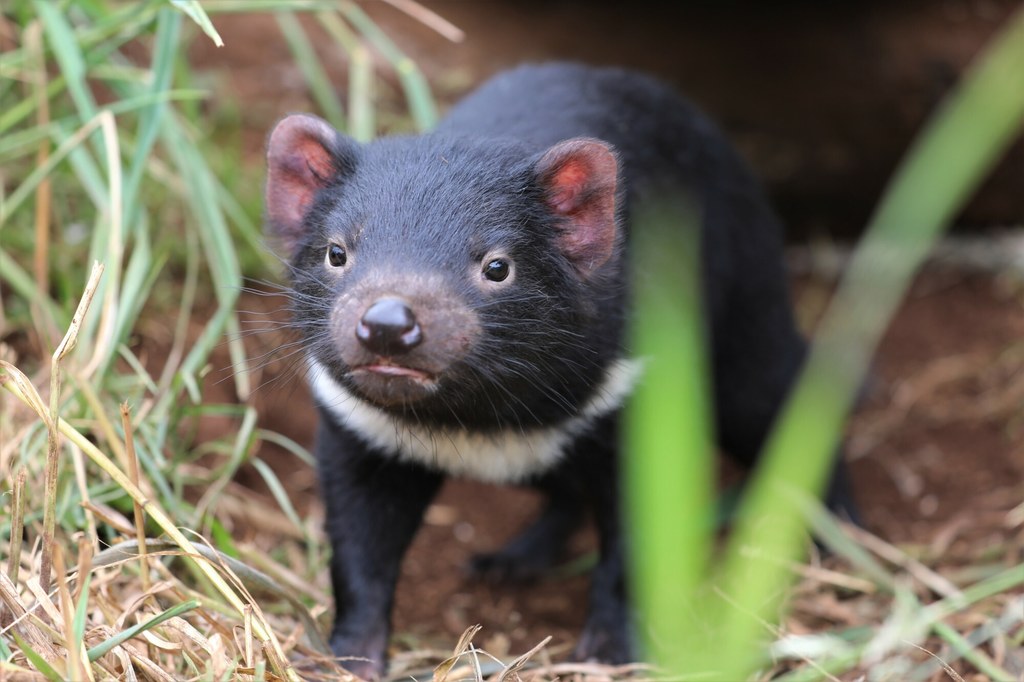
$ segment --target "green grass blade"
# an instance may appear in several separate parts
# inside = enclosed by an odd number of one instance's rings
[[[129,235],[133,232],[133,226],[138,223],[137,214],[139,209],[136,199],[147,161],[157,136],[160,124],[167,107],[168,98],[155,97],[148,106],[144,106],[140,112],[135,148],[124,185],[124,212]],[[157,28],[153,51],[151,96],[169,91],[180,38],[181,14],[164,9],[158,15]]]
[[[297,529],[303,529],[304,527],[299,516],[289,498],[287,491],[271,468],[263,461],[259,459],[254,459],[250,462],[264,480],[283,513],[294,524]]]
[[[975,647],[954,629],[945,623],[937,622],[932,626],[935,633],[948,643],[956,654],[962,657],[984,675],[989,680],[993,682],[1015,682],[1015,676],[1000,666],[980,649]]]
[[[90,119],[97,113],[97,107],[91,91],[86,81],[87,68],[80,45],[75,33],[57,4],[46,0],[35,0],[34,5],[44,28],[45,35],[67,84],[68,90],[83,122]]]
[[[72,622],[72,629],[74,641],[70,646],[80,647],[83,645],[86,626],[86,621],[88,614],[89,589],[92,575],[87,573],[86,575],[80,577],[82,584],[78,603],[76,604]]]
[[[58,141],[67,137],[65,132],[77,121],[77,117],[66,117],[41,126],[37,126],[3,135],[0,139],[0,160],[8,160],[36,152],[35,144],[49,136]],[[193,89],[167,89],[167,90],[126,98],[104,107],[116,115],[132,112],[159,103],[184,102],[203,99],[208,95],[204,91]]]
[[[236,546],[230,531],[219,521],[214,517],[211,516],[206,519],[210,528],[210,532],[214,547],[217,551],[233,559],[240,560],[241,555]]]
[[[740,679],[749,671],[763,626],[777,612],[782,585],[789,579],[784,561],[797,557],[802,530],[792,490],[798,494],[820,490],[825,482],[831,455],[871,354],[911,278],[935,238],[994,163],[1024,119],[1024,93],[1019,76],[1024,72],[1024,10],[1018,12],[925,128],[898,171],[849,266],[825,319],[796,389],[766,447],[765,456],[742,509],[739,524],[729,546],[721,589],[737,607],[726,611],[722,629],[721,651],[730,653],[724,679]],[[743,552],[746,547],[760,547],[773,561],[754,560]]]
[[[437,109],[428,83],[420,70],[372,20],[359,6],[349,0],[342,0],[339,4],[341,11],[345,17],[392,65],[399,77],[417,129],[421,131],[428,130],[434,127],[437,121]]]
[[[0,250],[0,281],[4,281],[19,295],[45,310],[57,328],[66,328],[71,318],[71,313],[62,309],[46,293],[39,291],[32,276],[28,273],[12,258],[4,250]]]
[[[241,276],[233,240],[217,200],[216,181],[208,166],[197,149],[187,141],[184,133],[173,119],[168,116],[168,125],[162,126],[162,134],[187,189],[186,196],[192,211],[199,224],[198,232],[213,283],[218,309],[183,362],[181,379],[187,388],[194,387],[198,396],[195,376],[229,324],[229,319],[235,316],[234,309],[241,286]],[[234,363],[244,364],[245,350],[237,336],[228,340]],[[236,387],[241,395],[246,392],[247,385],[243,379],[236,377]]]
[[[139,384],[151,393],[157,394],[158,388],[142,362],[126,345],[118,345],[117,355],[123,359],[139,380]]]
[[[235,227],[238,235],[243,239],[244,248],[237,249],[241,252],[245,250],[250,254],[256,256],[256,260],[266,266],[278,266],[279,262],[272,252],[265,244],[262,230],[260,226],[239,202],[237,196],[223,182],[218,182],[216,188],[218,201],[226,216]],[[261,273],[264,268],[260,268]]]
[[[412,59],[405,57],[396,63],[395,66],[407,98],[412,116],[418,130],[422,132],[432,129],[437,123],[438,119],[437,108],[429,84],[417,65]]]
[[[372,56],[365,46],[359,45],[353,51],[350,56],[349,79],[350,133],[355,140],[362,142],[369,142],[375,137],[376,131],[374,100],[374,80]]]
[[[51,682],[64,682],[64,676],[62,675],[48,663],[44,657],[37,652],[26,642],[19,636],[17,632],[12,630],[10,633],[16,644],[28,660],[36,669],[40,673]]]
[[[170,125],[162,127],[165,142],[171,151],[180,175],[187,188],[186,197],[195,216],[199,222],[198,232],[209,266],[210,274],[214,284],[214,292],[220,304],[233,304],[238,292],[240,273],[233,242],[217,198],[215,178],[197,148],[188,140],[178,124],[169,120]]]
[[[0,135],[30,116],[36,111],[37,101],[33,96],[22,99],[0,114]],[[66,79],[59,75],[51,79],[46,86],[46,97],[51,100],[66,87]]]
[[[219,470],[215,472],[216,478],[206,491],[203,498],[206,504],[200,504],[197,513],[202,514],[210,503],[215,504],[216,499],[224,488],[234,477],[238,470],[247,459],[252,450],[252,446],[255,441],[255,430],[257,419],[256,409],[248,405],[242,412],[242,421],[238,428],[237,434],[227,462]],[[238,405],[225,406],[229,414],[237,413]],[[205,406],[197,410],[203,412],[210,413],[213,406]],[[192,519],[192,525],[198,525],[201,519],[197,517]]]
[[[87,653],[90,662],[94,662],[117,646],[138,635],[155,627],[168,619],[180,616],[201,606],[199,601],[194,599],[176,605],[146,621],[125,630],[97,645],[89,649]]]
[[[374,78],[372,56],[367,48],[336,12],[318,12],[317,18],[326,31],[342,48],[349,56],[348,106],[349,110],[349,123],[348,134],[358,141],[367,142],[374,138],[376,131],[374,111]]]
[[[118,34],[134,36],[144,31],[164,4],[158,0],[144,0],[140,2],[127,3],[121,6],[107,2],[92,6],[79,2],[79,8],[85,9],[92,23],[81,28],[78,35],[79,42],[86,54],[90,54],[99,44]]]
[[[697,605],[694,600],[699,585],[704,581],[711,549],[714,486],[711,454],[710,421],[699,276],[699,224],[691,210],[663,210],[638,219],[634,232],[635,316],[633,327],[633,354],[645,362],[644,372],[628,408],[624,470],[626,476],[627,514],[631,530],[632,583],[648,654],[659,664],[675,670],[693,660]]]
[[[1024,589],[1024,564],[1018,564],[990,577],[962,589],[960,594],[944,598],[927,606],[921,616],[925,622],[936,622],[949,616],[983,599],[1005,592]]]
[[[109,212],[109,191],[107,187],[107,180],[88,146],[84,145],[77,145],[68,151],[67,160],[73,171],[76,179],[87,194],[98,214]],[[56,144],[71,137],[70,128],[59,124],[53,138]]]
[[[263,429],[258,429],[256,435],[261,441],[270,442],[293,454],[310,467],[315,467],[317,462],[309,451],[295,441],[281,434],[271,431]]]
[[[275,15],[276,20],[309,87],[314,99],[327,120],[336,128],[341,130],[345,129],[344,113],[336,91],[320,62],[319,58],[312,47],[312,42],[293,13],[283,12]]]
[[[99,118],[93,118],[74,134],[66,137],[44,163],[37,166],[0,206],[0,229],[4,225],[9,217],[14,214],[23,202],[34,193],[41,181],[59,164],[80,145],[84,137],[94,132],[99,123]],[[88,171],[85,175],[92,175]]]
[[[203,0],[203,6],[209,14],[249,12],[268,12],[287,11],[291,12],[310,11],[321,11],[333,9],[337,4],[337,0]]]
[[[188,16],[193,20],[214,43],[218,47],[223,47],[224,43],[221,37],[213,25],[209,17],[198,0],[167,0],[175,8]]]
[[[834,517],[830,515],[818,499],[807,496],[796,499],[796,503],[800,505],[804,518],[808,519],[815,536],[838,556],[844,557],[856,570],[864,575],[882,590],[893,592],[896,587],[896,580],[885,567],[860,545],[846,535]]]
[[[140,230],[136,239],[129,262],[124,274],[118,311],[111,343],[116,348],[127,343],[134,325],[137,322],[152,289],[167,260],[166,253],[155,258],[151,251],[149,234]],[[102,376],[106,373],[113,358],[111,353],[100,365],[97,374]]]

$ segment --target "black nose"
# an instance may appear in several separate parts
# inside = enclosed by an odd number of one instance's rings
[[[395,298],[382,298],[373,303],[364,313],[356,329],[356,337],[368,350],[383,356],[391,356],[405,353],[421,343],[423,338],[422,331],[411,309],[402,300]]]

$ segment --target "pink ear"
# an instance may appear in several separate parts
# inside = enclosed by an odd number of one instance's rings
[[[319,118],[308,115],[291,115],[280,121],[274,129],[269,139],[267,152],[268,174],[265,193],[265,202],[269,233],[281,241],[286,250],[290,253],[304,232],[304,218],[317,192],[328,184],[337,171],[332,150],[336,147],[337,133],[329,124]]]
[[[614,153],[607,143],[591,138],[575,138],[557,144],[547,150],[536,164],[537,177],[545,190],[547,204],[554,213],[565,218],[564,230],[558,238],[558,246],[583,276],[588,276],[611,257],[617,240],[616,204],[618,164]]]

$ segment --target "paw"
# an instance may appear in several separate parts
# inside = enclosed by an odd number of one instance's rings
[[[534,556],[530,557],[504,550],[490,553],[480,553],[473,556],[468,563],[467,572],[472,579],[494,584],[505,583],[525,583],[532,582],[540,578],[553,567],[553,562],[549,557]]]
[[[570,656],[571,660],[581,662],[597,662],[609,664],[625,664],[635,661],[634,649],[631,629],[626,622],[599,624],[587,623],[574,650]]]
[[[352,636],[336,631],[331,636],[330,645],[338,663],[342,668],[356,676],[365,680],[379,680],[384,676],[387,667],[386,638],[361,636]]]

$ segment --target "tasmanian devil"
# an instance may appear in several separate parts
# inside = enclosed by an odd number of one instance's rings
[[[805,354],[805,344],[794,325],[784,276],[779,225],[747,170],[713,124],[671,89],[650,77],[624,70],[561,63],[523,67],[500,74],[456,105],[433,133],[357,143],[311,115],[291,115],[279,122],[268,140],[267,228],[290,264],[293,316],[304,338],[312,390],[321,416],[315,448],[333,552],[331,571],[337,612],[330,643],[337,656],[367,658],[352,669],[370,675],[384,671],[394,589],[402,558],[426,508],[446,475],[531,486],[548,494],[541,516],[503,550],[475,558],[473,569],[490,577],[528,578],[549,568],[588,508],[596,518],[601,559],[593,572],[589,614],[574,657],[620,663],[631,657],[617,486],[617,430],[620,408],[642,372],[623,344],[628,310],[626,255],[631,215],[655,187],[680,189],[697,202],[718,443],[741,463],[751,464]],[[832,508],[849,507],[840,463],[828,492]]]

